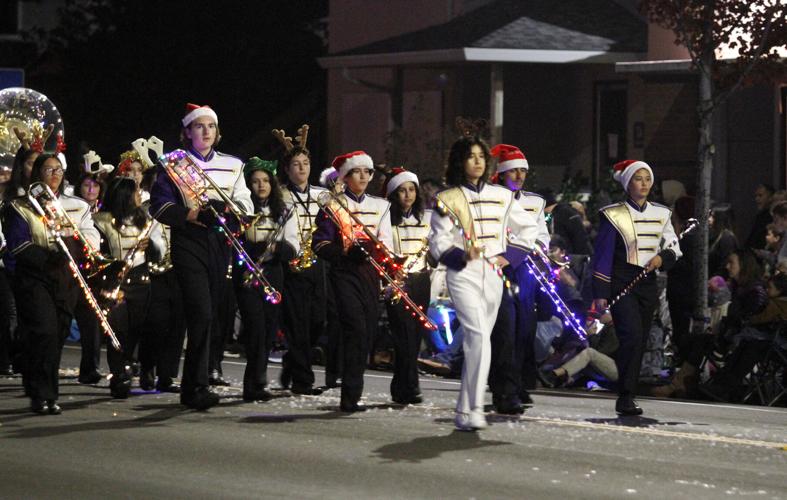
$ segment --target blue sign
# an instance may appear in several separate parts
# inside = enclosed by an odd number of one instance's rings
[[[0,68],[0,89],[15,87],[24,87],[24,70],[19,68]]]

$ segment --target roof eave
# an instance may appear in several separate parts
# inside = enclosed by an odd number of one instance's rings
[[[615,69],[617,73],[642,73],[675,74],[689,74],[694,72],[691,60],[687,59],[679,59],[677,60],[659,60],[647,61],[643,60],[627,62],[616,62]]]
[[[481,48],[462,48],[426,51],[419,51],[322,57],[317,59],[323,69],[343,67],[371,67],[446,63],[455,62],[490,62],[563,64],[570,63],[615,63],[637,61],[644,59],[645,53],[628,52],[557,50]]]

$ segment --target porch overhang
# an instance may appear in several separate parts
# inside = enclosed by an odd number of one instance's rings
[[[507,49],[466,47],[450,49],[372,54],[318,57],[318,62],[323,69],[357,67],[383,67],[413,65],[425,65],[467,62],[527,63],[565,64],[574,63],[587,64],[633,62],[642,60],[646,54],[634,52],[591,51],[575,50]]]

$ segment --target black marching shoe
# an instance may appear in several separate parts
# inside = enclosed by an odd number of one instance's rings
[[[60,415],[62,412],[62,410],[55,400],[48,400],[47,403],[48,409],[48,413],[51,415]]]
[[[524,389],[523,388],[520,392],[519,397],[520,403],[524,406],[533,406],[534,402],[528,391]]]
[[[633,396],[629,395],[621,395],[617,398],[615,409],[617,414],[624,416],[636,416],[641,415],[643,411],[636,401]]]
[[[323,394],[323,389],[311,387],[307,387],[297,386],[293,385],[290,390],[292,394],[297,395],[302,395],[315,396]]]
[[[519,397],[514,395],[503,395],[499,396],[493,395],[493,405],[497,413],[505,415],[518,415],[524,413],[524,408]]]
[[[38,399],[32,399],[30,405],[30,409],[35,413],[41,415],[45,415],[49,413],[49,407],[46,401]]]
[[[86,374],[80,374],[77,379],[80,384],[89,385],[94,385],[100,382],[103,377],[98,371],[94,371]]]
[[[343,402],[340,405],[340,411],[347,413],[352,413],[363,412],[367,410],[366,406],[360,404],[356,402],[347,403]]]
[[[243,400],[247,402],[266,402],[272,399],[273,396],[270,392],[263,388],[255,390],[243,390]]]
[[[153,391],[155,387],[155,376],[153,370],[144,370],[140,373],[139,380],[139,387],[144,391]]]
[[[222,386],[224,387],[232,385],[230,383],[223,379],[222,374],[217,370],[213,370],[210,374],[208,382],[210,386]]]
[[[171,379],[168,381],[164,380],[163,382],[160,377],[156,385],[156,390],[162,393],[171,393],[180,394],[181,390],[180,386],[172,381]]]
[[[218,404],[219,402],[219,396],[216,394],[203,387],[190,394],[181,393],[180,400],[183,405],[196,410],[206,410]]]
[[[129,395],[131,387],[131,368],[127,366],[123,373],[113,374],[110,380],[110,392],[112,397],[116,399],[127,399]]]
[[[392,396],[391,400],[398,404],[402,405],[419,404],[423,403],[423,397],[421,392],[412,395],[406,396]]]

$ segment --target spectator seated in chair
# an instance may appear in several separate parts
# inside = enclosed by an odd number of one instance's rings
[[[734,347],[724,361],[723,367],[706,383],[700,386],[700,391],[711,399],[724,402],[732,402],[739,401],[745,388],[743,382],[744,377],[752,371],[756,364],[764,359],[771,346],[787,352],[787,338],[785,334],[787,323],[787,275],[778,272],[768,282],[767,290],[768,298],[767,306],[761,312],[750,317],[739,331],[731,338]]]

